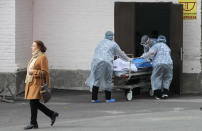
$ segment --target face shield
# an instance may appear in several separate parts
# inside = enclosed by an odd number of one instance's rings
[[[151,43],[150,39],[149,38],[146,42],[142,42],[141,45],[147,48],[148,47],[149,47]]]

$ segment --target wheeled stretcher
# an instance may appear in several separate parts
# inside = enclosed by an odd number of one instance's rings
[[[129,70],[121,71],[114,71],[113,76],[113,86],[114,88],[123,89],[125,91],[126,95],[126,99],[130,101],[133,98],[134,94],[133,89],[134,89],[138,87],[144,88],[148,88],[149,95],[152,96],[153,94],[152,90],[151,89],[151,83],[150,79],[152,71],[152,69],[151,67],[147,68],[149,67],[145,68],[140,68],[136,71],[131,71],[129,67]],[[132,64],[131,62],[130,65]]]

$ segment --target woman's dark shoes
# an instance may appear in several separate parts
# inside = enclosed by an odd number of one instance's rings
[[[56,120],[56,116],[57,117],[60,115],[56,112],[54,112],[51,118],[51,126],[53,126]]]
[[[35,125],[31,124],[29,125],[25,127],[24,126],[24,130],[33,129],[37,129],[38,128],[38,124]]]

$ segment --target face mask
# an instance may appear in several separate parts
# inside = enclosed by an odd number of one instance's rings
[[[148,48],[150,44],[146,44],[146,45],[143,46],[147,48]]]

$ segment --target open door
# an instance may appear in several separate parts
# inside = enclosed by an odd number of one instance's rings
[[[176,94],[180,94],[180,80],[182,73],[182,67],[183,53],[182,55],[183,47],[183,5],[179,4],[172,4],[170,10],[170,45],[169,43],[171,50],[171,56],[173,60],[173,78],[170,89],[171,92]]]
[[[115,28],[115,40],[125,52],[133,55],[139,57],[143,52],[143,48],[139,45],[141,36],[145,34],[149,35],[150,37],[157,36],[161,34],[167,36],[167,43],[171,50],[171,56],[173,60],[174,65],[173,74],[173,79],[170,88],[171,94],[180,94],[180,86],[182,70],[182,57],[183,35],[183,5],[179,4],[174,4],[170,2],[115,2],[115,18],[114,22]],[[152,32],[156,32],[154,36]]]
[[[135,11],[134,13],[135,8],[135,4],[133,3],[119,2],[115,2],[115,13],[114,17],[115,21],[115,40],[122,50],[126,52],[128,54],[134,54],[135,52],[135,32]]]

